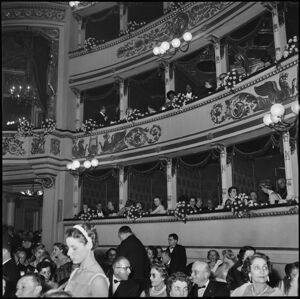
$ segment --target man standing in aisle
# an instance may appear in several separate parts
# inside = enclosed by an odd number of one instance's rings
[[[168,241],[169,245],[167,249],[170,253],[171,254],[171,258],[170,269],[171,267],[173,273],[176,272],[184,272],[185,274],[186,263],[187,261],[186,250],[184,246],[177,244],[178,242],[178,235],[174,233],[170,233],[168,237]]]
[[[122,226],[119,230],[118,235],[122,243],[117,247],[117,257],[122,256],[126,257],[129,261],[132,268],[130,278],[136,279],[142,288],[145,288],[149,282],[150,272],[150,262],[146,252],[145,247],[142,243],[131,231],[130,227],[126,226]]]

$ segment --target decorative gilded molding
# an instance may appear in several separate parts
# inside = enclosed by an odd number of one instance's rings
[[[36,182],[41,183],[43,187],[44,188],[49,189],[55,186],[55,176],[54,176],[48,175],[50,176],[41,177],[37,179],[36,178]]]
[[[51,153],[55,155],[60,155],[60,143],[61,143],[60,139],[55,138],[51,138],[50,143],[50,153]]]
[[[65,18],[65,9],[54,8],[48,7],[39,7],[33,6],[31,7],[24,4],[24,6],[22,7],[2,8],[1,17],[2,15],[2,20],[15,20],[22,19],[45,20],[49,20],[59,22],[64,22]],[[41,3],[43,2],[38,2]]]
[[[22,156],[26,154],[26,152],[24,148],[23,147],[24,141],[21,141],[16,133],[3,133],[2,138],[2,156],[3,156],[9,153],[9,154],[13,155]]]

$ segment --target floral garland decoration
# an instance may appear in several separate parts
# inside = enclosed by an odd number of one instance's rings
[[[92,220],[93,218],[97,218],[98,217],[94,210],[90,208],[89,207],[87,213],[83,213],[78,216],[75,217],[75,218],[83,221],[84,222],[88,222]]]
[[[127,25],[127,29],[125,30],[121,30],[119,34],[119,37],[124,35],[129,34],[140,28],[146,24],[146,22],[143,22],[145,21],[139,23],[135,21],[129,21]]]
[[[148,213],[142,212],[144,211],[139,208],[133,205],[132,205],[127,208],[129,209],[126,209],[124,213],[124,217],[128,218],[126,219],[131,219],[135,221],[136,220],[147,214]]]
[[[294,54],[299,52],[298,47],[298,40],[297,36],[293,36],[295,37],[289,39],[287,44],[283,53],[283,59],[285,59],[289,57],[290,56],[294,55]]]
[[[97,47],[99,45],[105,43],[105,40],[100,40],[100,41],[98,40],[94,37],[90,37],[85,40],[84,39],[83,47],[84,49],[90,51],[88,50],[92,50],[92,49]]]
[[[44,131],[44,135],[46,135],[52,133],[56,128],[56,123],[53,119],[49,118],[50,119],[46,118],[45,121],[42,121],[42,128]]]
[[[164,10],[164,14],[167,14],[171,12],[177,12],[181,10],[182,10],[182,8],[185,3],[186,2],[170,2],[169,6],[165,9]]]
[[[199,212],[197,211],[196,210],[192,208],[190,204],[187,204],[187,214],[189,215],[193,214],[197,214]]]
[[[85,121],[82,125],[80,130],[84,132],[86,134],[87,134],[96,129],[97,127],[96,121],[92,119],[87,119],[89,120],[85,120]]]
[[[232,71],[227,72],[227,74],[224,78],[220,84],[220,87],[222,87],[226,89],[230,89],[233,93],[235,85],[240,82],[246,77],[244,74],[240,74],[234,69],[230,70]]]
[[[24,116],[22,119],[19,119],[18,132],[20,135],[21,136],[25,137],[29,136],[33,136],[33,134],[32,130],[34,129],[34,125],[30,123],[29,122]]]
[[[176,109],[180,109],[186,105],[187,104],[191,102],[195,101],[199,99],[198,97],[194,95],[190,98],[186,97],[186,95],[181,93],[178,93],[174,98],[169,107],[167,107],[167,105],[162,106],[161,110],[163,111],[165,110]]]
[[[176,206],[176,207],[174,211],[174,215],[177,219],[181,220],[185,223],[187,219],[186,217],[187,213],[187,205],[185,201],[179,201]]]
[[[236,199],[232,204],[231,206],[231,210],[233,213],[233,215],[240,217],[244,217],[248,215],[249,213],[249,208],[247,204],[248,200],[248,196],[244,193],[240,193]]]
[[[144,117],[145,115],[142,113],[141,113],[139,109],[133,109],[132,112],[128,113],[130,114],[126,116],[126,121],[128,122],[136,120]]]

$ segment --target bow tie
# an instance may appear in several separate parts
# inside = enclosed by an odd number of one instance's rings
[[[198,289],[201,289],[207,287],[205,285],[203,286],[198,287]]]
[[[117,284],[115,283],[120,283],[120,280],[114,279],[114,283]]]

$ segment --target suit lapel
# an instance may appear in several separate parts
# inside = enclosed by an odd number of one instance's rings
[[[203,295],[203,297],[212,297],[213,293],[213,286],[210,280],[209,283]]]

